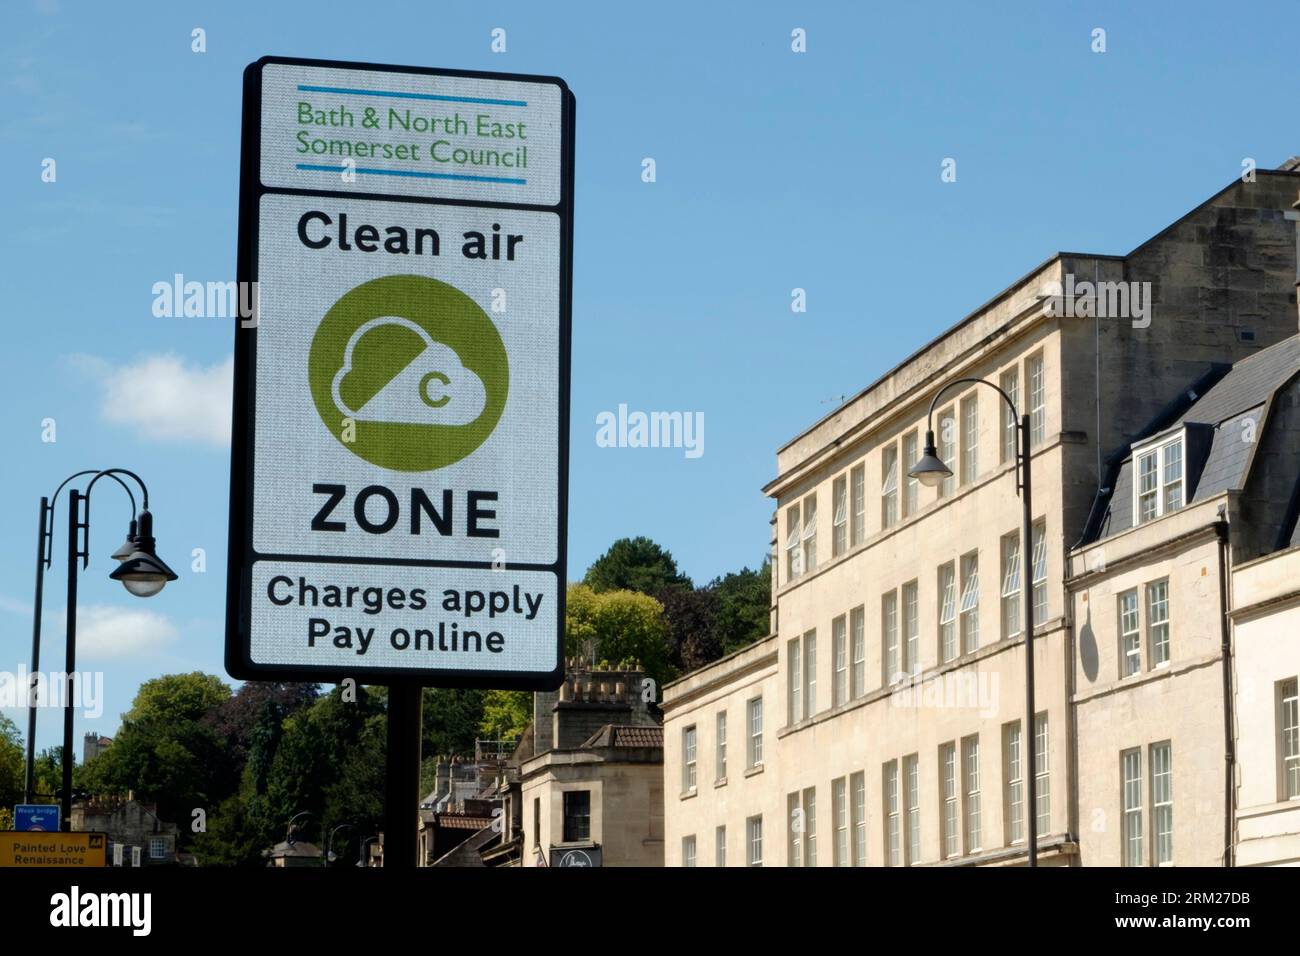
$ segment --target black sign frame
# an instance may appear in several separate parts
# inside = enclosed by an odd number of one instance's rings
[[[505,570],[552,571],[556,576],[557,624],[555,666],[550,672],[417,668],[361,667],[351,670],[330,665],[258,664],[251,659],[252,568],[256,561],[283,557],[259,554],[253,547],[253,507],[256,389],[257,321],[247,327],[237,316],[235,334],[227,585],[225,668],[235,679],[337,683],[350,678],[361,684],[529,690],[553,690],[563,681],[566,587],[572,315],[573,200],[576,99],[563,80],[554,76],[432,68],[266,55],[244,69],[238,224],[237,279],[243,289],[258,279],[259,209],[263,195],[282,195],[553,212],[560,217],[558,449],[556,561],[547,565],[505,562]],[[549,84],[561,91],[561,160],[560,201],[553,205],[497,202],[456,198],[401,196],[360,191],[266,187],[261,180],[262,69],[270,64]],[[313,563],[365,564],[439,568],[454,567],[492,569],[491,561],[442,561],[314,556]]]

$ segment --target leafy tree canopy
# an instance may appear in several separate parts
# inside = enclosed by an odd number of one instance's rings
[[[692,584],[690,578],[679,572],[676,562],[668,551],[646,536],[616,540],[607,551],[590,566],[582,582],[598,593],[619,590],[629,590],[656,597],[665,588],[691,588]]]
[[[648,675],[661,684],[676,675],[671,663],[668,625],[663,616],[663,605],[657,600],[642,593],[626,590],[617,590],[598,593],[585,584],[570,584],[567,594],[566,623],[566,654],[595,662],[606,661],[614,665],[631,660],[639,660]]]

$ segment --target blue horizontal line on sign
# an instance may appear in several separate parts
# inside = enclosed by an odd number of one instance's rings
[[[489,98],[414,93],[395,91],[371,90],[309,85],[299,84],[298,91],[373,96],[395,98],[405,98],[445,102],[456,102],[474,104],[524,107],[528,105],[526,101]]]
[[[527,180],[520,178],[497,177],[415,171],[357,167],[353,170],[355,173],[437,179],[501,183],[525,185]],[[295,165],[298,170],[341,172],[347,167],[300,163]]]

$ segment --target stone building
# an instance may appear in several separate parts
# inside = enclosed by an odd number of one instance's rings
[[[1116,695],[1085,685],[1089,667],[1115,669],[1115,658],[1085,662],[1076,652],[1080,591],[1074,570],[1119,460],[1167,447],[1167,427],[1231,367],[1296,334],[1297,233],[1290,215],[1300,176],[1292,164],[1228,186],[1126,255],[1056,254],[777,451],[777,475],[764,489],[777,506],[772,527],[772,636],[664,688],[665,846],[668,865],[1014,865],[1026,862],[1027,814],[1036,814],[1041,866],[1119,862],[1119,796],[1110,783],[1082,779],[1095,762],[1121,774],[1115,735],[1100,740],[1110,706],[1147,707],[1169,685],[1189,696],[1216,672],[1214,633],[1187,636],[1170,624],[1171,671]],[[994,389],[958,379],[978,379],[999,386],[1030,419],[1032,446],[1032,545],[1022,555],[1014,422]],[[932,489],[908,477],[929,426],[953,477]],[[1026,726],[1023,590],[1031,596],[1037,681],[1032,726]],[[1175,840],[1177,862],[1213,863],[1221,855],[1225,797],[1219,796],[1219,838]],[[1214,447],[1214,424],[1187,421],[1188,451]],[[1161,528],[1197,524],[1218,507],[1188,497],[1191,506]],[[1245,490],[1233,500],[1246,549],[1256,505]],[[1145,760],[1165,758],[1152,728],[1133,737]],[[1127,540],[1105,544],[1107,568],[1115,550],[1164,531],[1139,525]],[[1209,562],[1215,544],[1198,537],[1185,562]],[[1037,805],[1026,806],[1028,754],[1036,767]],[[1130,582],[1112,576],[1106,587],[1131,591]],[[1109,593],[1087,601],[1095,608],[1117,599]],[[1179,713],[1190,724],[1211,719],[1200,713]],[[1197,600],[1218,595],[1195,583]],[[1099,533],[1120,537],[1115,519]],[[1217,788],[1227,790],[1220,760]]]
[[[1287,547],[1234,567],[1232,576],[1234,661],[1236,678],[1236,727],[1239,770],[1235,818],[1235,865],[1300,865],[1300,703],[1296,697],[1300,668],[1300,526],[1295,527]]]
[[[1267,627],[1262,637],[1253,636],[1259,619],[1247,610],[1264,599],[1251,593],[1252,582],[1268,573],[1237,571],[1291,543],[1300,483],[1300,336],[1293,336],[1189,387],[1182,400],[1156,421],[1113,463],[1081,546],[1069,555],[1067,587],[1073,608],[1075,650],[1070,689],[1076,745],[1079,844],[1084,862],[1101,865],[1232,865],[1238,840],[1235,808],[1239,783],[1254,803],[1257,779],[1273,781],[1272,682],[1261,688],[1256,675],[1300,650],[1300,632]],[[1269,720],[1266,728],[1256,713],[1266,701]],[[1232,636],[1233,619],[1245,613],[1237,637]],[[1234,642],[1239,649],[1234,678]]]
[[[97,831],[107,833],[109,842],[107,858],[112,865],[115,846],[122,846],[124,865],[131,866],[132,847],[141,848],[141,866],[175,865],[178,861],[177,844],[179,825],[164,821],[158,816],[157,805],[136,800],[133,793],[124,798],[101,796],[73,803],[70,830],[75,831]]]
[[[529,745],[518,756],[518,795],[510,804],[509,819],[519,818],[517,860],[522,866],[558,865],[663,866],[663,736],[657,715],[642,693],[643,672],[638,669],[596,670],[571,660],[564,683],[555,691],[534,694],[534,718]]]
[[[112,742],[112,738],[93,732],[86,732],[83,741],[83,764],[87,763],[108,749]]]

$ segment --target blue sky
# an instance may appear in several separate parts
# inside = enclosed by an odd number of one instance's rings
[[[104,716],[77,725],[111,734],[142,680],[167,672],[222,669],[228,448],[223,437],[233,330],[222,320],[153,318],[151,286],[178,273],[204,282],[234,278],[241,69],[265,53],[563,76],[578,97],[569,575],[576,577],[616,537],[646,533],[668,547],[697,582],[763,559],[771,506],[758,489],[773,476],[776,448],[1056,250],[1124,253],[1231,181],[1246,156],[1269,168],[1300,150],[1294,122],[1296,3],[1256,3],[1248,13],[1209,3],[950,3],[506,4],[134,3],[8,0],[0,14],[0,243],[9,343],[0,353],[6,463],[0,474],[0,671],[28,661],[37,502],[67,474],[83,467],[130,466],[149,481],[161,555],[183,573],[159,598],[137,603],[106,577],[129,511],[115,487],[96,488],[91,565],[82,578],[82,667],[105,671]],[[597,448],[595,417],[623,402],[633,409],[703,411],[706,451]],[[64,560],[59,551],[47,585],[44,665],[61,666]],[[37,739],[42,747],[59,741],[60,719],[46,712]],[[149,418],[133,384],[147,379],[160,414]],[[189,571],[191,549],[206,549],[207,573]],[[507,30],[507,53],[490,52],[492,28]],[[807,30],[807,53],[790,52],[792,28]],[[807,313],[790,312],[792,288],[807,290]],[[206,30],[207,53],[191,53],[192,28]],[[642,158],[656,159],[657,183],[641,182]],[[957,182],[940,182],[940,163],[957,159]],[[1093,28],[1106,29],[1106,53],[1091,52]],[[57,182],[41,182],[44,158],[57,160]],[[56,420],[57,442],[42,442],[43,420]]]

